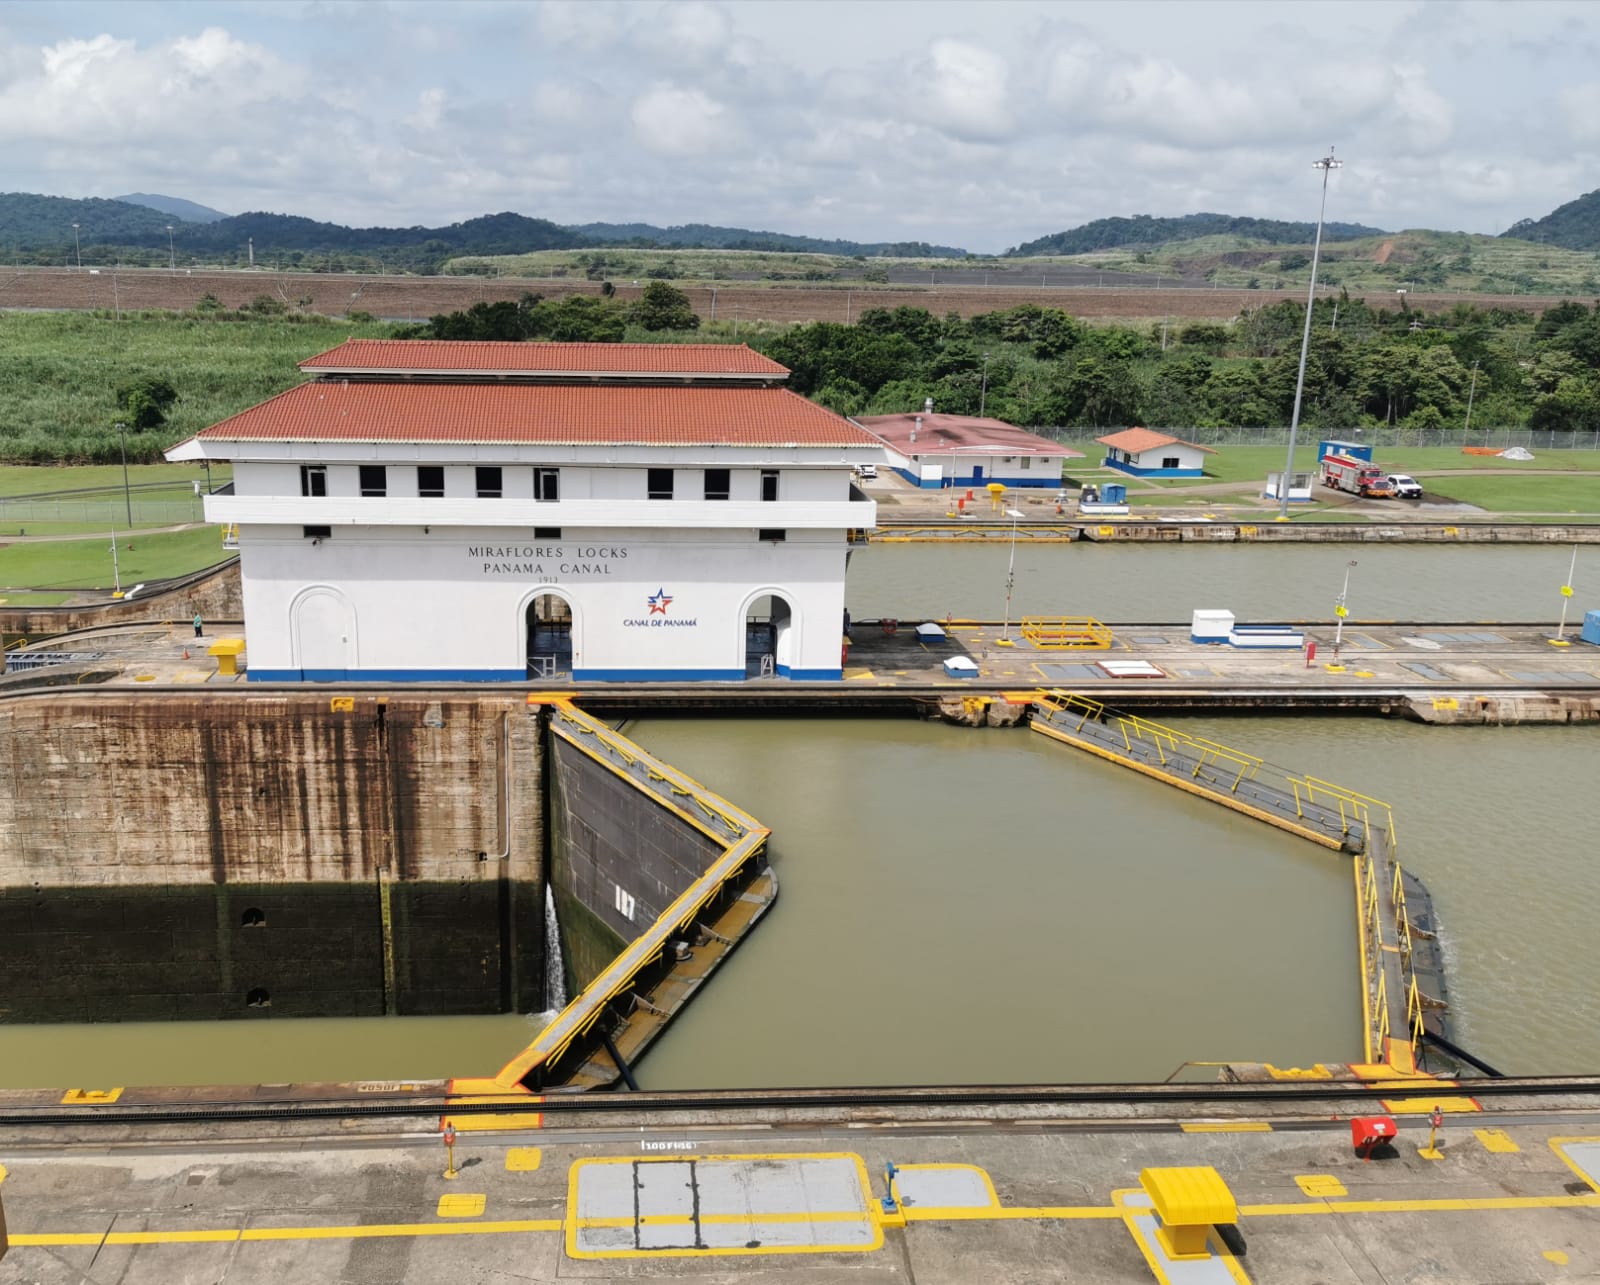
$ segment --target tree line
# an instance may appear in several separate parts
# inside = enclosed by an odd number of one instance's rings
[[[963,319],[909,307],[865,310],[854,325],[822,322],[798,326],[759,342],[758,347],[793,370],[790,386],[843,414],[906,412],[931,399],[940,412],[987,415],[1038,428],[1106,428],[1139,424],[1167,428],[1286,425],[1292,412],[1305,305],[1283,301],[1243,312],[1229,324],[1197,322],[1170,327],[1089,326],[1063,311],[1031,304]],[[1464,427],[1470,402],[1473,424],[1569,431],[1600,431],[1600,309],[1565,301],[1536,319],[1524,313],[1463,304],[1440,316],[1379,307],[1344,297],[1316,301],[1307,361],[1302,422],[1317,430],[1388,426],[1412,429]]]

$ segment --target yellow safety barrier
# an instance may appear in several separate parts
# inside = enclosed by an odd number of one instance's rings
[[[1035,617],[1023,616],[1020,627],[1023,638],[1039,650],[1106,650],[1111,647],[1114,636],[1110,627],[1091,617]]]

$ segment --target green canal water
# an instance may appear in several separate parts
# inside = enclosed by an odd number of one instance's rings
[[[782,890],[778,905],[639,1067],[645,1087],[1160,1079],[1185,1059],[1263,1059],[1290,1065],[1356,1056],[1360,1041],[1359,986],[1349,868],[1333,854],[1020,730],[973,730],[894,720],[644,720],[628,733],[770,824]],[[1393,803],[1403,860],[1429,883],[1442,925],[1458,1038],[1508,1073],[1600,1072],[1600,888],[1591,790],[1600,728],[1438,728],[1361,718],[1184,720],[1181,726]],[[1185,620],[1193,606],[1229,607],[1244,619],[1327,617],[1349,558],[1353,618],[1554,620],[1570,552],[1566,547],[1280,546],[1078,546],[1018,547],[1015,613],[1092,614],[1108,620]],[[419,1078],[492,1073],[535,1034],[538,1018],[510,1016],[0,1027],[0,1087]],[[852,555],[849,600],[855,615],[1000,616],[1007,547],[867,546]],[[1576,605],[1600,604],[1600,547],[1579,551]]]
[[[1348,561],[1354,559],[1348,601],[1352,619],[1425,621],[1504,620],[1557,620],[1572,554],[1571,545],[1527,546],[1132,544],[1029,545],[1017,542],[1012,614],[1091,615],[1110,622],[1187,621],[1195,608],[1229,608],[1242,620],[1331,619]],[[1004,609],[1009,541],[998,539],[982,545],[866,545],[851,551],[847,603],[856,619],[959,616],[1000,620]],[[1578,551],[1573,621],[1581,621],[1583,604],[1600,609],[1600,546],[1585,545]]]

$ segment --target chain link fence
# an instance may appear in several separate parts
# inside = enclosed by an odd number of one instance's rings
[[[1482,447],[1502,449],[1519,446],[1536,453],[1542,450],[1600,450],[1600,431],[1572,432],[1505,428],[1465,433],[1457,429],[1417,430],[1395,428],[1335,430],[1301,427],[1296,440],[1301,445],[1327,439],[1368,443],[1381,450],[1405,447]],[[1288,446],[1287,426],[1210,428],[1168,427],[1159,429],[1194,444],[1212,446]],[[1059,442],[1079,442],[1121,430],[1121,426],[1096,429],[1048,427],[1029,430]]]
[[[16,499],[0,498],[0,523],[36,521],[86,524],[111,529],[127,530],[129,526],[127,503],[120,494],[114,497],[55,500],[35,497]],[[133,527],[143,528],[204,522],[202,499],[196,497],[190,500],[151,501],[135,498],[132,503]]]

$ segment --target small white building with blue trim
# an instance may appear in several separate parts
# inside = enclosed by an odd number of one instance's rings
[[[982,487],[995,482],[1010,488],[1060,488],[1063,459],[1083,459],[1082,453],[998,419],[935,413],[930,409],[920,413],[856,417],[854,421],[884,443],[891,469],[918,488]]]
[[[1211,448],[1179,439],[1171,435],[1140,427],[1136,427],[1095,439],[1107,448],[1103,464],[1134,476],[1165,478],[1204,477],[1204,455],[1217,453]]]
[[[744,346],[351,340],[300,365],[311,379],[168,450],[168,459],[231,461],[231,492],[206,497],[206,518],[238,529],[249,679],[253,681],[736,681],[751,677],[839,680],[850,531],[874,526],[875,506],[852,482],[856,465],[884,463],[883,445],[866,431],[783,387],[787,369]]]

